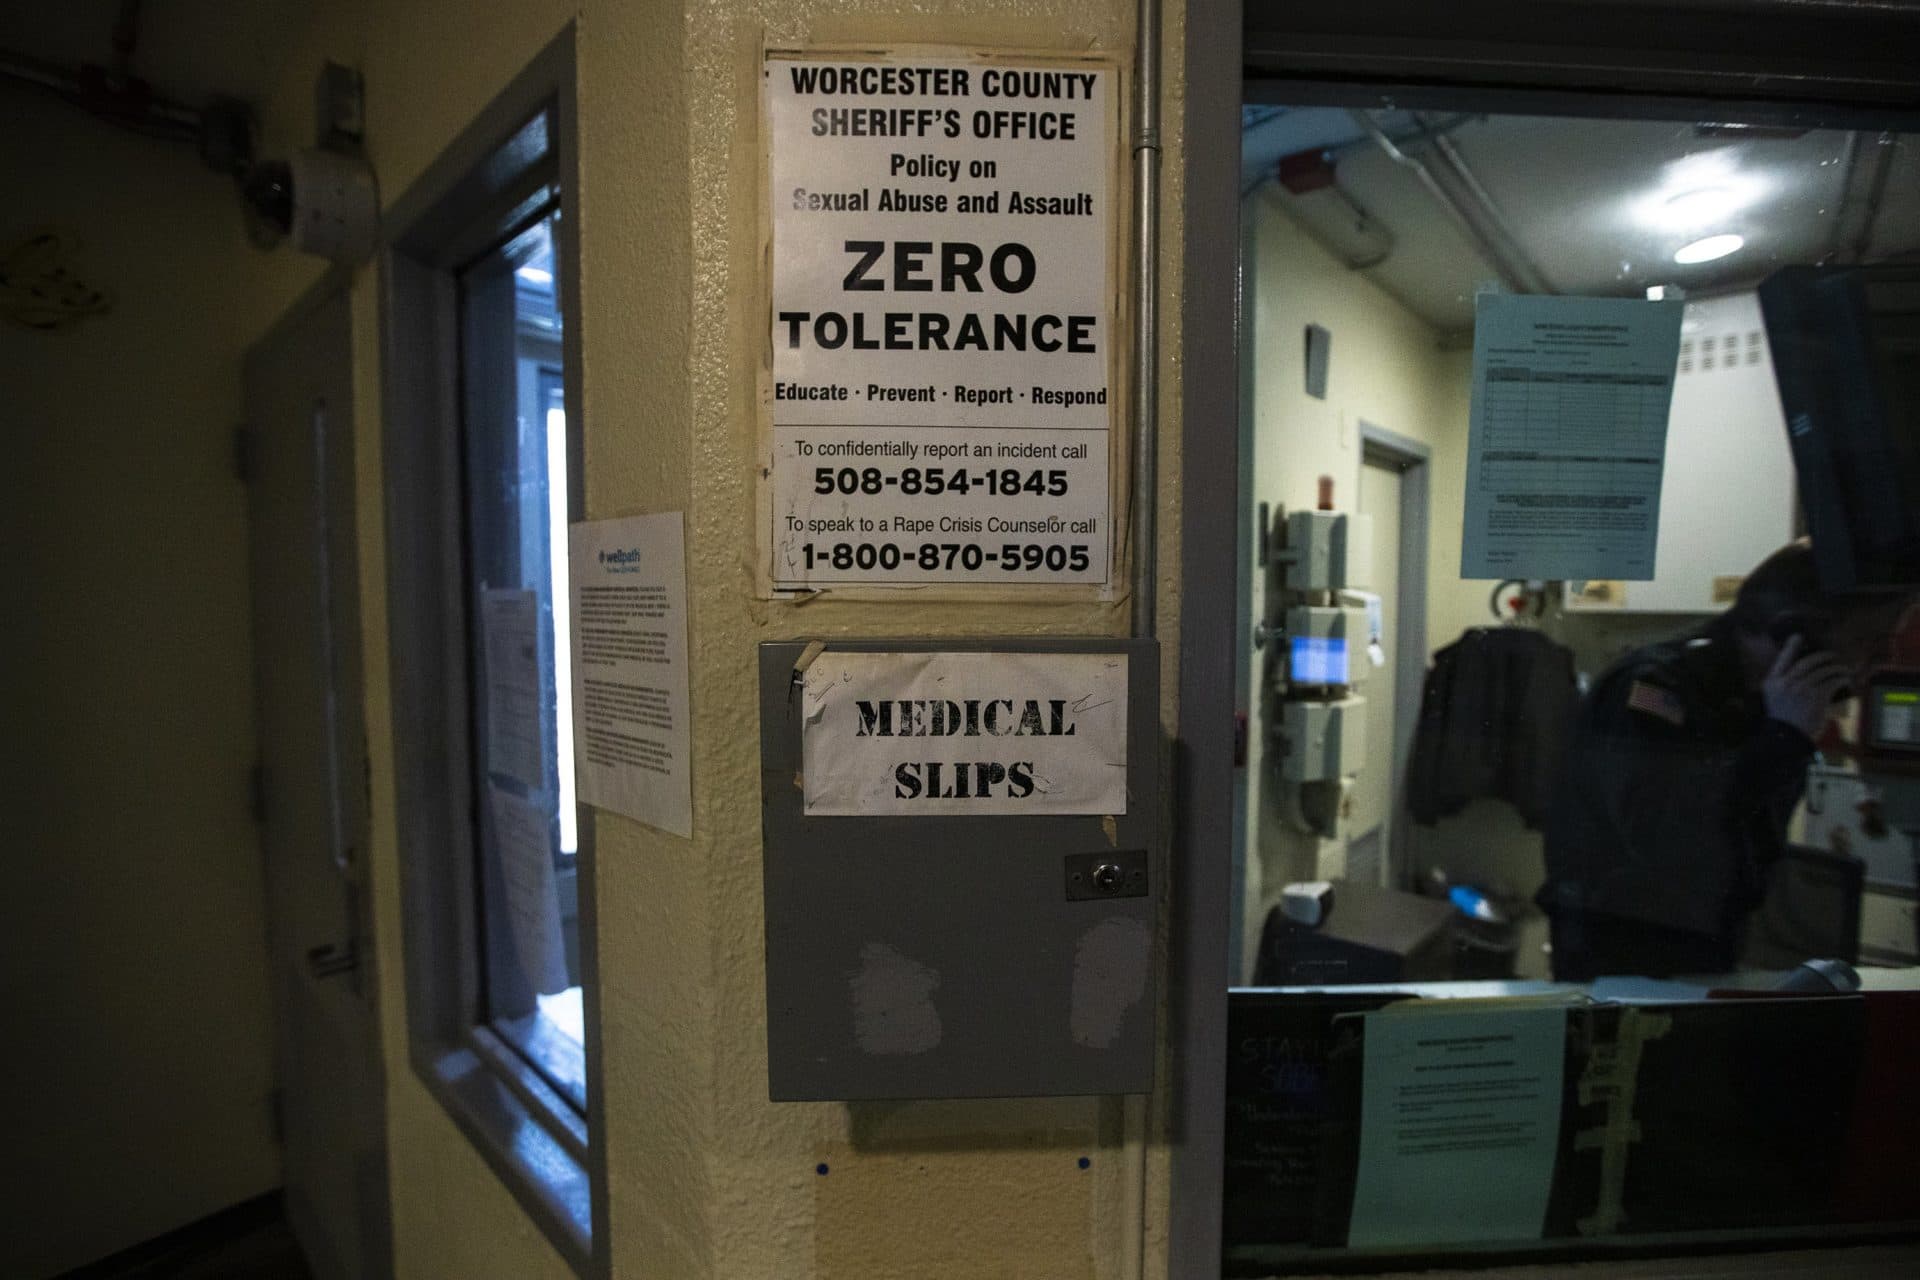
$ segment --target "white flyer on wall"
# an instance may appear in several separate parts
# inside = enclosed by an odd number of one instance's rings
[[[950,59],[770,53],[765,63],[764,88],[772,211],[771,580],[781,590],[838,584],[1105,583],[1112,538],[1108,428],[1116,407],[1113,251],[1118,72],[1109,61],[955,57]]]
[[[676,512],[574,524],[569,529],[576,773],[581,800],[683,836],[691,835],[690,731],[687,653],[687,616],[683,516]]]
[[[843,653],[827,650],[806,669],[802,693],[803,809],[809,816],[1074,814],[1123,815],[1127,810],[1126,782],[1128,658],[1123,654],[937,653]]]
[[[1678,357],[1683,303],[1610,298],[1482,294],[1476,304],[1469,451],[1461,575],[1465,578],[1650,580],[1654,575],[1668,421]]]

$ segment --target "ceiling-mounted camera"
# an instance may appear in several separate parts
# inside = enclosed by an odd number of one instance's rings
[[[378,246],[379,198],[373,171],[361,152],[364,118],[361,80],[357,70],[328,62],[316,82],[316,145],[285,160],[262,160],[245,165],[238,177],[250,240],[259,248],[271,248],[288,239],[296,249],[349,265],[367,260]]]
[[[261,248],[271,248],[286,238],[296,248],[346,265],[365,261],[378,245],[379,197],[372,169],[359,155],[317,148],[298,152],[288,160],[265,160],[251,165],[240,183],[250,239]]]

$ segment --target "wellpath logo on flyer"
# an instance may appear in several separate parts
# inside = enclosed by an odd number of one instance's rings
[[[616,549],[598,551],[598,562],[608,573],[633,573],[641,571],[641,551],[636,548]]]

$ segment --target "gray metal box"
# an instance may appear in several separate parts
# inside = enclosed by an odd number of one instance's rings
[[[794,671],[806,641],[760,645],[763,841],[769,1089],[774,1101],[1073,1095],[1148,1092],[1152,1085],[1157,1001],[1154,934],[1166,874],[1160,839],[1158,645],[1148,640],[1018,638],[965,641],[873,640],[830,642],[829,653],[1117,654],[1127,656],[1126,813],[1118,815],[807,816],[803,796],[803,686]]]
[[[1281,777],[1290,782],[1331,781],[1357,773],[1365,762],[1365,698],[1352,696],[1336,701],[1289,701],[1282,703],[1282,722],[1287,748],[1281,763]]]
[[[1285,553],[1289,558],[1286,574],[1286,588],[1295,591],[1344,589],[1349,586],[1348,545],[1348,517],[1345,513],[1313,510],[1296,510],[1287,515]]]

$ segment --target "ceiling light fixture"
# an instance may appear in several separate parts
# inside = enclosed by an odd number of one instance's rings
[[[553,278],[551,272],[544,269],[532,266],[522,266],[515,271],[517,276],[531,284],[540,285],[550,285]]]
[[[1664,218],[1668,225],[1678,228],[1691,227],[1719,221],[1736,211],[1745,202],[1730,189],[1724,186],[1709,186],[1686,190],[1670,196],[1664,201],[1663,210]]]
[[[1673,259],[1677,264],[1691,265],[1714,261],[1739,251],[1745,244],[1744,237],[1736,234],[1720,234],[1706,237],[1686,244],[1674,253]]]
[[[1624,212],[1637,224],[1662,232],[1703,234],[1779,191],[1781,180],[1768,171],[1742,167],[1742,147],[1726,147],[1689,155],[1664,165],[1651,187],[1629,197]]]

